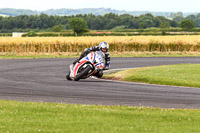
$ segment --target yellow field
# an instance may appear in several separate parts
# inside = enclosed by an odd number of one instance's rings
[[[184,51],[199,52],[200,50],[200,36],[133,36],[107,36],[103,37],[31,37],[21,38],[5,37],[1,37],[0,40],[0,52],[2,53],[6,52],[23,53],[43,53],[66,52],[80,52],[84,50],[86,48],[91,47],[97,45],[102,41],[107,41],[110,45],[110,51],[115,52],[125,52],[129,51],[142,52],[159,52],[180,51]]]

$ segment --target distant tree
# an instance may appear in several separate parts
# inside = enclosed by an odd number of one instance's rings
[[[171,26],[172,27],[178,27],[178,23],[175,21],[171,21],[169,22]]]
[[[174,19],[174,18],[179,17],[183,17],[183,13],[182,12],[178,12],[176,13],[172,13],[171,12],[170,17]]]
[[[155,18],[152,14],[148,13],[147,14],[139,16],[138,20],[139,20],[139,28],[140,26],[144,26],[144,27],[142,28],[147,28],[154,27],[155,23],[154,25],[154,20]],[[143,24],[141,25],[140,24],[141,23],[145,23],[144,24],[144,25]]]
[[[195,21],[196,20],[196,16],[194,15],[190,15],[185,18],[185,19],[189,19]]]
[[[173,18],[174,21],[178,23],[182,21],[183,19],[184,21],[184,17],[180,16],[176,16],[178,17]]]
[[[61,24],[62,25],[67,29],[73,29],[76,34],[79,34],[86,31],[79,27],[86,27],[83,29],[102,30],[112,29],[116,27],[118,28],[133,29],[141,29],[153,27],[159,27],[160,25],[163,21],[167,21],[172,27],[177,27],[179,22],[180,22],[185,19],[184,18],[179,12],[178,17],[174,19],[175,21],[170,20],[164,17],[158,16],[154,16],[150,13],[138,16],[135,16],[127,14],[123,14],[119,15],[118,14],[108,13],[110,14],[101,15],[97,15],[89,14],[81,15],[61,16],[55,15],[57,16],[50,16],[45,14],[31,15],[22,15],[14,17],[0,17],[0,32],[7,31],[5,32],[10,32],[15,31],[19,29],[25,31],[29,29],[37,29],[42,31],[46,31],[57,25]],[[195,17],[191,15],[187,17],[191,18],[195,18],[196,16],[195,22],[198,27],[200,27],[200,14],[196,15]],[[73,24],[73,28],[72,27],[72,21],[71,24],[71,28],[70,27],[69,20],[75,18],[79,18],[76,24],[77,25],[76,27],[74,22]],[[80,21],[83,24],[79,24]]]
[[[170,26],[170,24],[166,21],[162,21],[159,27],[161,28],[162,34],[163,35],[167,34],[166,33],[166,31]]]
[[[195,22],[189,19],[186,19],[182,21],[181,20],[180,27],[184,29],[182,30],[184,30],[188,31],[193,29],[195,26]]]
[[[128,14],[123,14],[118,17],[118,21],[116,22],[118,22],[118,26],[124,26],[124,28],[135,28],[136,26],[135,25],[136,21],[134,21],[134,17]]]
[[[196,26],[199,27],[200,27],[200,18],[199,18],[195,20]]]
[[[200,18],[200,14],[199,12],[196,16],[196,18]]]
[[[39,22],[38,20],[39,28],[44,29],[46,29],[50,27],[48,26],[50,21],[49,18],[49,16],[45,14],[41,14],[39,17]]]
[[[162,21],[159,27],[165,29],[170,27],[170,24],[166,21]]]
[[[65,30],[64,26],[60,24],[56,25],[51,28],[51,31],[56,32],[60,32]]]
[[[69,23],[69,27],[73,30],[76,35],[81,34],[85,32],[88,32],[88,27],[85,20],[78,18],[74,18],[70,19]]]
[[[139,29],[144,29],[145,25],[145,24],[146,23],[142,22],[140,23],[139,24]]]

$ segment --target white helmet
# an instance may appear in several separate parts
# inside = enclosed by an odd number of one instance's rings
[[[99,45],[100,50],[105,53],[108,52],[109,46],[107,42],[101,42]]]

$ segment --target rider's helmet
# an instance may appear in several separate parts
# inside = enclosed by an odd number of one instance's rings
[[[101,42],[99,45],[100,50],[105,53],[108,52],[109,46],[107,42]]]

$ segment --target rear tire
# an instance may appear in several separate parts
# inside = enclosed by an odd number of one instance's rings
[[[84,76],[87,74],[88,74],[88,72],[92,69],[89,64],[85,69],[78,74],[74,79],[74,81],[78,81]]]

